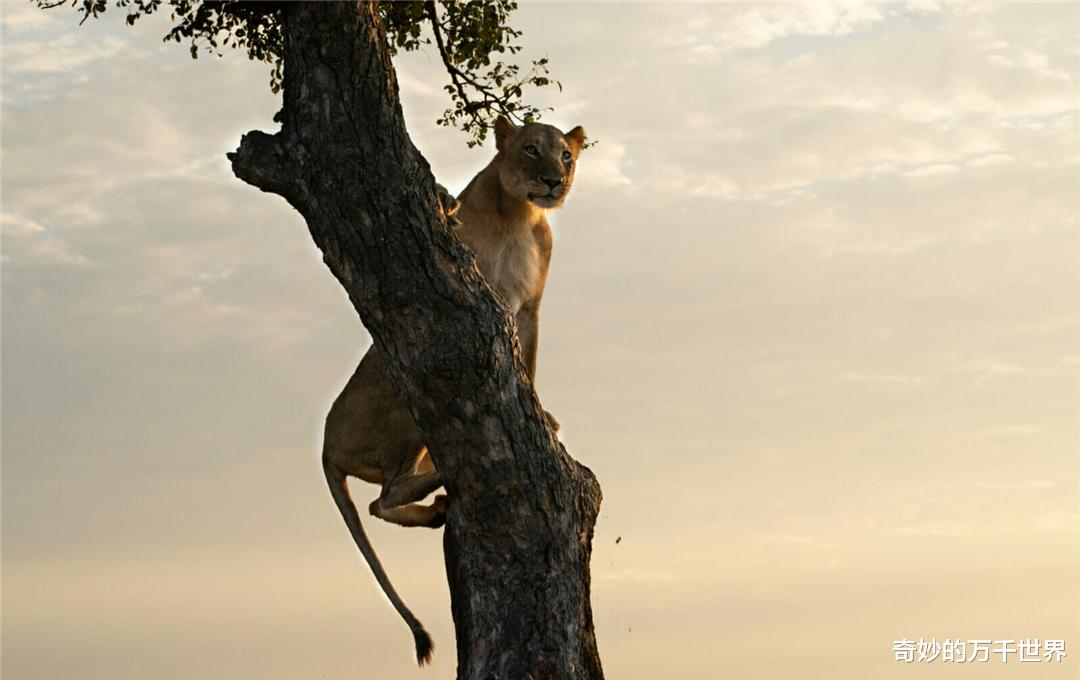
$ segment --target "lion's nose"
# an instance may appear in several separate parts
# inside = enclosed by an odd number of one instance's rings
[[[541,177],[541,181],[549,187],[549,189],[554,189],[562,184],[562,179],[552,179]]]

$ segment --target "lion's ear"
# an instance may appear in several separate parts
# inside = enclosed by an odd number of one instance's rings
[[[517,131],[518,127],[514,125],[510,119],[505,116],[499,116],[494,125],[494,130],[497,150],[501,151],[506,148]]]
[[[564,139],[576,155],[580,152],[584,144],[586,137],[584,129],[580,126],[576,126],[564,135]]]

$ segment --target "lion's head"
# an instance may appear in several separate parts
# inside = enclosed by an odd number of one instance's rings
[[[503,189],[511,195],[546,209],[558,207],[564,200],[572,185],[576,161],[585,140],[585,132],[579,125],[565,134],[551,125],[533,123],[517,126],[503,116],[495,122],[496,145],[500,159],[499,176]]]

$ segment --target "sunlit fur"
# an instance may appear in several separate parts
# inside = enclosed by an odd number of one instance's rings
[[[498,154],[493,162],[499,165],[499,177],[503,188],[510,196],[528,201],[541,208],[548,209],[559,207],[572,186],[576,161],[584,140],[584,131],[579,126],[565,135],[552,126],[534,122],[517,128],[503,118],[496,126]],[[561,182],[553,188],[545,180]]]
[[[459,239],[474,252],[482,275],[515,316],[521,355],[530,377],[535,377],[540,302],[548,270],[552,245],[551,231],[543,213],[562,204],[573,182],[574,166],[586,136],[580,126],[565,134],[550,125],[530,124],[518,127],[503,119],[496,124],[497,154],[490,164],[476,176],[460,196],[460,205],[440,187],[440,202]],[[423,664],[431,660],[431,638],[394,590],[360,524],[360,517],[349,495],[345,477],[351,476],[383,486],[380,497],[369,505],[370,514],[403,526],[441,527],[445,521],[448,498],[440,494],[428,506],[418,503],[442,485],[442,477],[434,466],[415,423],[387,380],[378,351],[371,347],[326,416],[322,462],[330,490],[352,536],[389,599],[414,633],[418,663]],[[558,430],[558,423],[547,413],[551,427]]]
[[[462,224],[455,230],[459,237],[476,254],[480,268],[489,284],[503,299],[514,314],[531,301],[539,301],[545,282],[551,247],[550,230],[543,211],[558,207],[563,203],[573,183],[576,162],[584,141],[584,130],[579,126],[565,134],[550,125],[531,123],[517,128],[504,118],[495,125],[497,154],[488,166],[472,180],[460,196],[461,207],[457,214]],[[558,182],[553,188],[543,181]]]

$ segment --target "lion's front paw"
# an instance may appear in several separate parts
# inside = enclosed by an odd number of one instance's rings
[[[456,222],[455,214],[456,214],[461,205],[460,201],[456,198],[441,184],[436,184],[437,193],[440,204],[445,216],[450,220]]]
[[[544,410],[544,415],[547,421],[548,426],[555,432],[557,433],[560,431],[561,425],[553,415],[549,411]]]
[[[444,494],[439,494],[434,498],[430,507],[433,511],[432,519],[428,525],[431,528],[438,528],[443,526],[446,522],[447,496]]]

